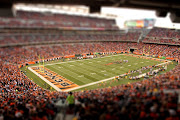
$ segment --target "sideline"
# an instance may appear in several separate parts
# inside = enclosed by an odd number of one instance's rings
[[[72,61],[60,62],[49,64],[45,64],[44,66],[52,65],[57,64],[61,64],[66,63],[80,61],[91,60],[93,59],[85,59],[81,60],[76,60]],[[115,55],[112,55],[99,58],[100,57],[96,58],[92,58],[95,59],[99,59],[109,57],[115,56],[126,55],[124,54],[119,54]],[[36,67],[35,65],[34,67]]]
[[[80,86],[70,89],[69,89],[64,92],[67,92],[81,88],[85,87],[96,84],[102,82],[108,81],[113,79],[115,76],[110,78],[105,79],[95,82],[87,84]],[[164,63],[158,64],[155,66],[166,64],[172,61],[169,61]],[[117,75],[120,76],[121,76],[121,75]],[[121,74],[123,75],[125,74]]]
[[[115,77],[110,77],[112,78],[109,78],[98,81],[91,83],[80,86],[70,89],[64,91],[67,92],[81,88],[85,87],[96,84],[102,82],[108,81],[113,79]],[[122,75],[123,75],[123,74],[122,73]]]

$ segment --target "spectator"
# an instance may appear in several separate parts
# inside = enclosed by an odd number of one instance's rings
[[[75,99],[72,93],[73,92],[69,92],[69,94],[66,99],[66,100],[68,104],[70,109],[72,109],[73,108],[75,103]]]

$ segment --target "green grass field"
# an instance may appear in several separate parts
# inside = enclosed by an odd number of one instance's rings
[[[80,86],[102,80],[120,75],[126,73],[130,70],[137,70],[144,66],[156,65],[161,63],[160,61],[138,58],[130,56],[128,56],[120,54],[121,55],[108,56],[100,58],[89,59],[83,60],[76,60],[61,62],[55,61],[57,62],[50,62],[45,64],[45,67],[55,72],[73,82]],[[45,82],[39,78],[36,77],[31,71],[27,70],[26,73],[28,77],[34,77],[33,80],[35,79],[35,82],[41,86],[47,89],[49,87],[48,85],[44,86]],[[133,81],[128,80],[124,81],[111,83],[108,80],[107,85],[103,86],[105,87],[112,86],[120,84],[126,84],[129,82],[135,82]],[[92,89],[99,88],[98,84],[97,84],[86,87],[87,90],[88,89]],[[121,63],[116,62],[122,60],[128,60],[128,63],[123,62]],[[84,90],[85,88],[81,88],[77,90]]]
[[[101,83],[92,85],[85,87],[83,87],[72,91],[77,91],[88,90],[100,88],[110,87],[119,85],[124,84],[126,84],[139,81],[143,80],[145,78],[142,78],[138,80],[131,80],[128,78],[123,78],[118,81],[116,80],[112,80],[105,82],[107,84]],[[163,72],[158,73],[158,75],[163,74],[164,74],[164,73],[169,71],[175,67],[177,63],[175,62],[172,63],[174,64],[169,64],[168,67],[169,68],[165,71],[161,71]],[[128,76],[129,78],[129,75]]]

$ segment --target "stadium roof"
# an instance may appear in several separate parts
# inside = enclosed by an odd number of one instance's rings
[[[175,15],[179,17],[180,17],[180,1],[178,0],[48,0],[50,1],[46,0],[1,0],[0,3],[0,8],[10,8],[14,5],[13,4],[19,3],[38,4],[44,4],[61,5],[85,5],[90,7],[90,12],[99,12],[101,7],[104,6],[118,7],[125,8],[138,8],[143,9],[156,10],[158,16],[166,16],[167,14],[167,12],[172,12],[174,16]]]
[[[47,7],[52,8],[53,5],[55,9],[57,6],[58,5],[82,5],[89,6],[89,12],[92,13],[100,12],[102,6],[106,6],[120,8],[138,8],[148,10],[153,10],[153,14],[159,17],[163,17],[167,20],[163,20],[165,19],[154,17],[159,20],[156,22],[156,26],[166,27],[173,28],[180,28],[179,24],[174,24],[171,22],[169,21],[173,21],[175,23],[180,23],[180,1],[178,0],[49,0],[51,1],[43,0],[1,0],[0,2],[0,16],[2,16],[1,14],[6,15],[7,15],[6,11],[1,11],[1,9],[11,9],[13,5],[18,3],[31,4],[35,5],[36,4],[45,4]],[[126,19],[125,17],[119,14],[111,14],[109,15],[111,16],[115,15],[115,17],[118,16],[121,20]],[[137,15],[136,15],[132,15],[130,16],[137,17]],[[101,15],[97,14],[93,16],[99,16]],[[141,15],[144,16],[148,13],[144,14]],[[118,10],[116,10],[116,13],[117,13]],[[127,18],[130,19],[132,18]]]
[[[121,7],[137,8],[148,9],[158,10],[171,11],[180,11],[180,1],[178,0],[1,0],[0,8],[8,7],[15,3],[28,3],[41,4],[39,3],[48,4],[55,4],[78,5],[82,5],[91,6],[95,9],[102,6],[106,6]]]
[[[160,27],[171,28],[176,29],[174,28],[178,29],[180,28],[180,24],[176,24],[171,22],[170,17],[169,19],[170,14],[167,14],[167,16],[162,18],[163,17],[158,17],[156,16],[156,12],[153,10],[148,10],[134,9],[124,8],[106,7],[102,7],[100,13],[89,14],[89,9],[87,6],[83,6],[61,5],[55,5],[37,4],[38,5],[30,4],[17,4],[17,5],[13,7],[17,10],[35,11],[42,12],[61,13],[66,14],[77,15],[93,17],[104,18],[112,18],[116,19],[117,23],[120,28],[124,28],[124,22],[127,20],[132,20],[137,19],[135,20],[142,19],[155,19],[156,21],[155,26]]]
[[[78,15],[92,17],[103,18],[110,19],[114,19],[118,16],[117,15],[110,13],[105,14],[101,13],[97,13],[89,14],[89,7],[81,5],[82,6],[78,5],[53,5],[39,4],[33,5],[35,4],[21,4],[23,3],[14,5],[14,9],[15,11],[20,10],[29,11],[42,12],[59,13],[63,14]]]
[[[0,3],[0,16],[11,16],[13,15],[10,9],[11,9],[13,5],[17,3],[34,4],[42,4],[61,5],[82,5],[89,6],[90,10],[89,8],[90,13],[99,12],[100,12],[102,6],[107,6],[125,8],[138,8],[143,9],[154,10],[156,11],[156,15],[160,17],[166,17],[168,13],[169,12],[170,12],[170,16],[169,16],[174,23],[180,23],[180,1],[178,0],[49,0],[51,1],[45,0],[1,0]]]

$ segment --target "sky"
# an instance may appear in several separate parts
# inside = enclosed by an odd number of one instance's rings
[[[101,15],[108,14],[112,14],[118,16],[116,17],[116,21],[117,25],[121,28],[124,28],[124,22],[127,20],[139,20],[147,18],[152,18],[156,20],[155,25],[157,27],[173,28],[180,29],[180,24],[174,23],[172,23],[169,17],[169,12],[168,14],[165,18],[161,18],[156,16],[155,11],[151,10],[134,9],[124,8],[105,7],[101,7]],[[47,8],[49,7],[42,8],[44,7],[38,8],[36,7],[38,6],[25,6],[21,4],[17,4],[19,5],[16,5],[16,9],[22,9],[22,8],[29,11],[30,10],[39,11],[44,12],[42,11],[47,11],[63,13],[73,14],[90,15],[86,12],[82,13],[79,12],[79,13],[71,11],[69,12],[57,9],[58,7],[55,9],[51,7]],[[97,16],[99,17],[100,15],[95,14],[91,16]],[[86,9],[85,10],[87,9],[83,6],[82,8]]]
[[[134,20],[148,18],[152,18],[156,19],[156,21],[155,26],[160,27],[175,28],[180,29],[180,24],[174,23],[172,23],[169,17],[170,14],[168,12],[168,14],[165,18],[157,17],[155,13],[155,11],[151,10],[134,9],[122,8],[115,8],[103,7],[101,10],[102,13],[105,13],[114,14],[118,16],[116,20],[117,23],[120,28],[123,28],[124,26],[124,21],[129,20]]]

